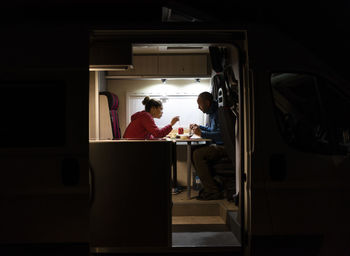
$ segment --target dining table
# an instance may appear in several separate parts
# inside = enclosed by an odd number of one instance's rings
[[[165,139],[171,141],[174,143],[173,159],[174,161],[173,167],[174,165],[173,172],[173,186],[177,188],[177,172],[176,163],[177,159],[176,154],[176,145],[186,144],[187,150],[187,157],[186,161],[187,165],[187,199],[191,199],[191,164],[192,144],[199,144],[204,142],[207,143],[211,141],[211,139],[202,138],[196,135],[190,136],[181,135],[174,138],[170,137]]]

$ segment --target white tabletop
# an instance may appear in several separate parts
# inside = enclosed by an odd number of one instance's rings
[[[182,142],[204,142],[211,141],[211,139],[206,139],[195,135],[190,138],[185,139],[177,138],[167,138],[169,137],[164,138],[152,139],[147,140],[135,139],[123,139],[111,140],[113,139],[108,140],[104,139],[105,140],[100,140],[90,139],[89,142],[92,143],[99,143],[103,142],[104,143],[108,143],[112,142],[112,143],[131,142],[159,142],[163,141]]]
[[[193,138],[184,139],[178,138],[167,138],[165,139],[171,141],[176,142],[202,142],[211,141],[211,139],[208,139],[197,137]]]
[[[150,140],[143,139],[145,140],[137,139],[121,139],[111,140],[113,139],[107,140],[94,140],[90,139],[89,142],[90,143],[121,143],[142,142],[163,142],[168,141],[168,140],[164,138],[161,138],[157,139],[148,139]]]

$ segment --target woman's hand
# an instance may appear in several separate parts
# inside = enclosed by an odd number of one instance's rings
[[[171,121],[170,125],[172,126],[177,122],[179,121],[179,116],[175,116]]]

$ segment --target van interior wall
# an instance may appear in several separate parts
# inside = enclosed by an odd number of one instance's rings
[[[182,79],[168,79],[167,83],[163,84],[160,79],[151,80],[143,79],[115,79],[107,80],[107,90],[115,94],[119,97],[119,110],[118,110],[121,133],[123,134],[127,125],[126,106],[128,93],[143,94],[150,96],[152,99],[152,95],[162,95],[191,94],[198,94],[204,91],[210,91],[211,89],[209,79],[201,79],[201,83],[196,83],[194,79]],[[185,185],[187,181],[186,170],[186,145],[178,145],[177,148],[178,160],[177,164],[178,172],[178,181],[179,185]],[[181,123],[181,113],[179,113],[180,121]]]
[[[237,47],[232,46],[228,46],[229,52],[229,57],[232,67],[233,65],[233,70],[236,78],[239,84],[240,79],[239,72],[240,65],[239,67],[239,53]]]
[[[95,73],[97,72],[89,72],[89,138],[92,139],[96,139],[98,138],[97,133],[98,132],[96,128],[96,98],[98,94],[97,85],[96,87],[95,78]]]
[[[236,125],[237,131],[236,129],[235,134],[236,140],[235,138],[236,148],[236,164],[235,168],[236,178],[236,192],[240,193],[240,195],[242,195],[241,178],[241,138],[240,121],[241,121],[243,117],[238,116]],[[239,86],[240,82],[240,77],[239,52],[237,48],[235,47],[230,47],[229,50],[229,56],[230,60],[235,76]],[[238,211],[237,220],[240,224],[242,221],[241,211]],[[239,200],[239,208],[242,209],[243,203],[242,205],[242,200]],[[240,90],[238,85],[238,93],[239,95],[239,90]],[[241,109],[242,105],[240,105]]]

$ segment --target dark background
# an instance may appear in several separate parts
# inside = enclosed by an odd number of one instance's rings
[[[189,22],[191,18],[197,22],[226,25],[235,24],[271,24],[288,34],[324,60],[347,79],[349,55],[349,45],[350,1],[306,1],[238,1],[234,0],[230,1],[217,0],[213,1],[157,1],[153,0],[141,1],[88,0],[32,1],[14,0],[2,4],[0,19],[1,25],[28,23],[50,24],[55,23],[73,23],[91,26],[96,25],[136,25],[143,26],[147,24],[155,27],[159,26],[162,20],[162,6],[171,9],[173,14],[185,18],[180,21]]]

